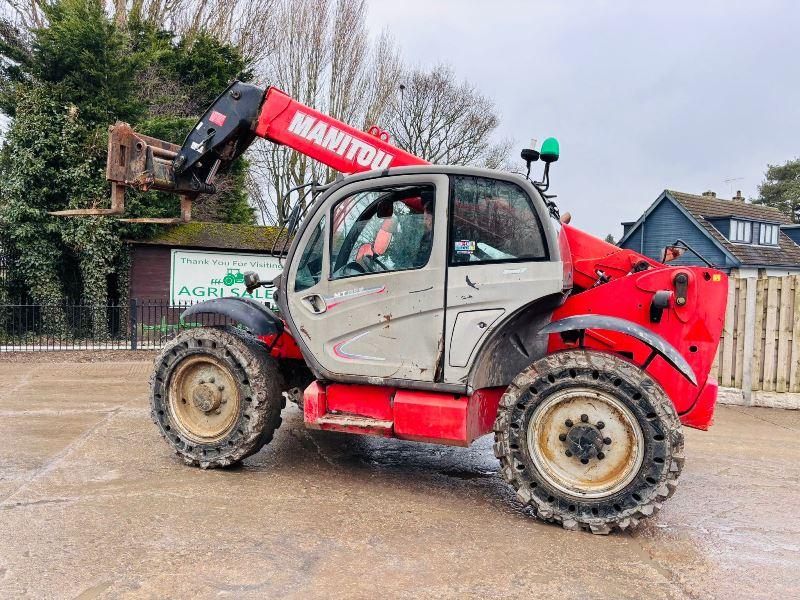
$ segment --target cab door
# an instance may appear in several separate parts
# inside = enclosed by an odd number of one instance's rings
[[[518,310],[537,299],[563,291],[563,269],[553,227],[547,227],[548,212],[542,200],[525,181],[518,178],[493,178],[469,175],[452,175],[451,180],[450,223],[448,257],[446,336],[447,359],[444,369],[446,382],[465,381],[481,345],[499,325]]]
[[[443,344],[444,296],[446,260],[448,178],[442,174],[387,177],[350,184],[332,194],[312,218],[294,254],[301,257],[290,266],[287,279],[287,301],[291,318],[302,340],[327,376],[359,376],[430,382],[434,381]]]

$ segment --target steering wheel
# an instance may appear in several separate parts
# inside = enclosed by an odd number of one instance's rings
[[[364,266],[360,262],[356,261],[349,261],[342,269],[342,271],[352,270],[357,272],[360,274],[365,274],[368,272]]]

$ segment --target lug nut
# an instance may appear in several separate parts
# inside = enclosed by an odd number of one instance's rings
[[[565,453],[565,454],[567,457],[571,457],[572,456],[572,452],[570,450],[566,450]]]
[[[566,434],[563,434],[563,433],[559,435],[559,440],[563,442],[564,441],[566,441]]]
[[[605,427],[605,423],[602,421],[598,421],[597,423],[597,427],[598,429],[602,429]]]
[[[205,384],[205,380],[203,379],[201,379],[197,382],[202,385],[203,384]]]
[[[217,408],[214,412],[214,414],[221,414],[221,409]]]
[[[572,427],[573,425],[573,424],[572,420],[568,419],[565,421],[565,425],[568,427]]]
[[[588,415],[584,414],[582,414],[580,418],[581,421],[585,423],[588,422],[589,418]]]
[[[606,437],[603,439],[603,443],[606,445],[610,445],[612,442],[611,438],[610,437]]]
[[[223,385],[219,385],[218,388],[219,391],[223,391],[225,388],[225,386]]]
[[[210,382],[208,383],[213,383],[215,382],[215,378],[213,377],[214,376],[210,377],[208,381]]]
[[[603,452],[599,452],[597,455],[597,457],[600,461],[601,460],[605,458],[605,454]]]
[[[579,460],[581,461],[580,462],[585,465],[588,464],[589,460],[587,458],[583,458]]]

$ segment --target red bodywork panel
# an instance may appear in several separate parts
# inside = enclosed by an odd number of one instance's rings
[[[304,391],[304,420],[308,428],[363,434],[451,445],[467,446],[475,439],[491,431],[504,388],[492,388],[477,391],[468,397],[445,393],[400,389],[392,387],[332,384],[326,386],[315,381]]]
[[[272,334],[258,337],[266,346],[271,348],[270,355],[278,359],[289,359],[304,360],[302,353],[294,338],[289,332],[286,327],[283,332],[277,336],[276,342],[276,335]]]
[[[679,351],[693,369],[699,385],[694,386],[659,356],[645,369],[666,391],[685,425],[705,429],[711,424],[717,388],[716,380],[709,377],[724,323],[728,284],[728,277],[718,270],[704,267],[668,266],[649,259],[633,251],[619,248],[565,224],[564,229],[573,257],[575,289],[563,305],[553,313],[553,321],[574,315],[593,314],[619,317],[643,326],[662,337]],[[652,352],[645,344],[625,334],[611,331],[588,330],[584,342],[585,347],[624,355],[641,366]],[[688,280],[685,305],[679,306],[674,297],[658,324],[650,321],[650,303],[658,290],[675,290],[675,275],[686,273]],[[549,353],[576,347],[576,343],[566,343],[560,334],[552,334],[548,346]],[[592,288],[598,278],[595,269],[603,271],[612,280]],[[644,260],[651,268],[638,272],[631,272],[634,265]]]
[[[375,169],[430,164],[424,160],[389,144],[388,135],[374,128],[369,132],[361,131],[294,100],[283,92],[274,87],[268,89],[262,106],[255,133],[259,136],[279,144],[288,146],[342,173],[349,174]]]

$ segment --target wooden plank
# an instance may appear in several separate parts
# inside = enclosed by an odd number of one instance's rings
[[[754,333],[753,374],[753,385],[752,390],[761,390],[763,385],[764,343],[764,327],[766,308],[766,300],[767,279],[762,278],[757,280],[756,289],[756,307]]]
[[[793,300],[792,277],[785,276],[781,278],[781,287],[778,332],[778,346],[776,370],[777,370],[776,387],[776,392],[787,392],[787,387],[789,365],[788,361],[791,335],[792,316],[791,311]]]
[[[769,277],[767,287],[767,304],[765,320],[764,355],[763,384],[762,389],[766,391],[774,391],[776,382],[776,356],[777,334],[779,311],[779,292],[780,278],[776,277]]]
[[[743,360],[742,389],[744,399],[748,405],[752,403],[753,372],[757,370],[752,359],[754,355],[754,350],[756,334],[756,314],[757,310],[756,301],[756,291],[758,281],[754,278],[746,278],[746,306],[744,324],[744,341],[742,354]]]
[[[741,388],[742,384],[743,368],[745,361],[750,359],[745,357],[744,352],[745,324],[746,297],[747,289],[747,279],[742,278],[736,280],[737,287],[736,294],[736,312],[735,335],[735,346],[734,387]]]
[[[122,212],[118,209],[113,208],[109,209],[104,209],[92,208],[90,209],[71,209],[47,212],[53,216],[69,217],[92,216],[112,216],[122,214]]]
[[[117,219],[117,221],[126,223],[145,224],[173,225],[183,224],[185,221],[180,218],[148,218],[144,217],[142,218],[125,218]]]
[[[722,348],[721,343],[717,347],[714,357],[710,371],[710,375],[714,377],[718,382],[721,381],[721,373],[720,364]]]
[[[727,387],[731,387],[733,383],[732,378],[732,371],[734,344],[733,333],[735,314],[735,283],[731,280],[728,287],[727,302],[723,331],[721,367],[722,367],[721,385]]]
[[[793,280],[793,300],[792,323],[792,335],[790,355],[789,384],[789,392],[800,392],[800,277],[794,275]]]

